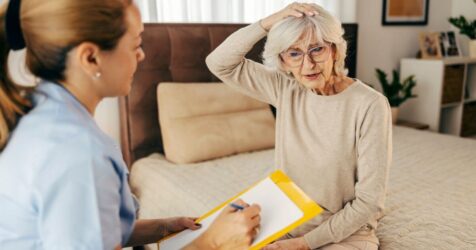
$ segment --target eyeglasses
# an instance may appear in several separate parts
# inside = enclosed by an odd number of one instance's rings
[[[286,65],[293,68],[300,67],[303,63],[305,55],[307,54],[311,60],[315,63],[322,63],[328,59],[331,52],[331,45],[326,43],[324,44],[318,45],[311,48],[306,53],[301,50],[292,48],[280,53],[281,58]]]

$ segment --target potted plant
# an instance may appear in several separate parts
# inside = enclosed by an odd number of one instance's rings
[[[455,17],[451,17],[448,19],[450,23],[456,27],[460,29],[460,34],[465,35],[470,39],[468,45],[469,56],[472,57],[476,58],[476,20],[470,21],[467,20],[464,16],[460,16],[459,18]]]
[[[395,70],[393,70],[393,78],[391,82],[388,82],[387,77],[387,73],[377,68],[376,71],[376,75],[381,85],[384,94],[388,99],[390,105],[392,109],[392,120],[394,124],[396,123],[398,114],[398,107],[409,98],[418,97],[412,93],[412,89],[416,86],[415,76],[411,75],[407,77],[401,83],[399,73]]]

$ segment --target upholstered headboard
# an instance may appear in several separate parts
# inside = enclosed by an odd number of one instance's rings
[[[145,24],[145,30],[143,36],[143,46],[147,57],[139,66],[134,78],[132,89],[128,96],[120,98],[121,140],[122,153],[129,168],[134,161],[155,152],[163,152],[163,148],[158,119],[156,87],[161,82],[209,82],[218,81],[217,77],[210,73],[205,64],[205,57],[228,36],[236,30],[246,25],[244,24],[162,24]],[[355,77],[357,44],[357,24],[344,24],[345,37],[348,42],[348,53],[346,61],[350,76]],[[246,57],[261,63],[260,57],[264,42],[263,38]]]

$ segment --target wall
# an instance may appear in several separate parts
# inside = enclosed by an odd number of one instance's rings
[[[399,68],[399,63],[401,58],[410,57],[414,57],[419,49],[418,40],[419,33],[425,31],[433,31],[450,30],[450,25],[446,19],[452,14],[452,1],[444,0],[430,0],[428,26],[382,26],[381,21],[382,16],[383,0],[365,0],[358,3],[357,8],[357,20],[359,27],[357,74],[358,78],[365,82],[370,83],[380,90],[380,86],[375,75],[375,68],[379,68],[387,72]],[[468,1],[472,2],[472,0],[453,0],[456,1]]]
[[[472,20],[476,19],[476,1],[472,0],[453,0],[453,4],[451,12],[452,16],[456,16],[463,15],[467,18]]]
[[[99,127],[107,134],[112,138],[120,145],[120,136],[119,117],[118,98],[105,98],[98,106],[95,113],[95,119]]]

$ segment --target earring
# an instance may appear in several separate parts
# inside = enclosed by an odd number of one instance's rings
[[[94,77],[96,80],[100,78],[101,77],[101,73],[100,72],[96,72],[94,76]]]

